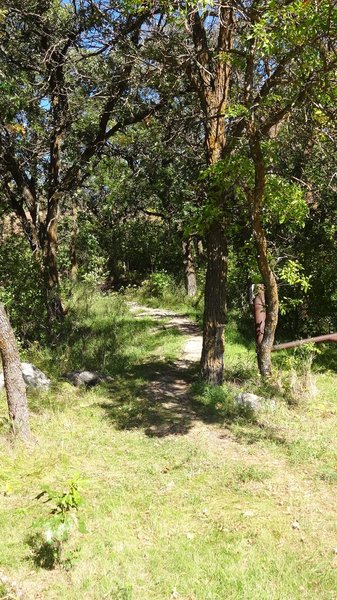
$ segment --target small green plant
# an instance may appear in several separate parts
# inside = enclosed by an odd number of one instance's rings
[[[209,418],[219,418],[230,421],[237,419],[241,419],[249,421],[254,421],[254,412],[250,407],[238,404],[235,400],[236,390],[225,384],[221,386],[213,386],[199,382],[193,385],[194,396],[194,400],[199,407],[203,406],[205,411]]]
[[[68,488],[61,492],[53,490],[47,485],[36,497],[37,500],[43,499],[44,503],[52,503],[48,516],[40,518],[33,523],[33,527],[41,530],[34,540],[35,559],[39,565],[49,569],[54,568],[57,564],[61,564],[65,567],[71,566],[72,559],[74,556],[74,552],[66,554],[64,551],[64,545],[69,539],[72,533],[77,530],[81,533],[86,533],[85,523],[77,517],[77,513],[84,500],[78,491],[79,479],[68,481]]]

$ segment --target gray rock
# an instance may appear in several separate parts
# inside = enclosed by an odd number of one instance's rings
[[[84,386],[88,387],[92,387],[105,381],[111,381],[111,378],[95,372],[85,370],[83,371],[72,371],[65,374],[63,376],[68,382],[77,387]]]
[[[30,363],[22,362],[21,365],[22,373],[26,386],[38,389],[49,389],[51,382],[42,371]],[[0,375],[0,389],[4,389],[4,376],[2,372]]]
[[[254,394],[246,392],[240,392],[234,399],[237,406],[250,411],[255,412],[259,411],[262,408],[264,399]]]

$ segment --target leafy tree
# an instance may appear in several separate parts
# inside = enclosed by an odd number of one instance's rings
[[[61,302],[57,258],[57,230],[60,212],[64,212],[68,200],[85,179],[87,166],[93,161],[98,161],[103,150],[118,132],[152,114],[158,107],[159,101],[137,88],[137,81],[140,74],[136,58],[141,44],[146,45],[145,34],[142,29],[149,15],[148,11],[131,12],[133,7],[126,2],[62,2],[30,0],[23,5],[15,0],[8,0],[4,3],[0,28],[1,46],[0,63],[3,79],[2,85],[0,147],[2,160],[1,175],[5,197],[8,205],[19,217],[33,253],[41,263],[45,280],[46,301],[51,321],[63,318],[63,307]],[[143,66],[141,76],[145,77],[149,74]]]
[[[253,180],[246,182],[245,186],[257,251],[258,266],[266,289],[266,330],[259,352],[259,362],[262,374],[269,375],[271,368],[270,355],[278,319],[278,293],[276,279],[269,260],[267,240],[261,217],[265,195],[267,166],[270,160],[265,142],[272,137],[276,139],[282,126],[297,106],[312,96],[317,88],[329,88],[336,65],[336,9],[333,2],[324,0],[318,4],[311,2],[277,2],[271,1],[194,3],[176,2],[168,20],[170,28],[174,25],[180,32],[180,43],[169,56],[172,65],[183,67],[200,102],[209,174],[207,193],[205,229],[208,251],[208,275],[206,279],[202,370],[204,378],[213,383],[220,383],[223,375],[223,338],[226,282],[227,240],[232,190],[231,178],[221,180],[217,175],[218,163],[230,161],[231,156],[243,154],[250,160],[253,170]],[[163,59],[168,63],[169,42],[167,36],[164,41]],[[183,23],[188,25],[183,33]]]

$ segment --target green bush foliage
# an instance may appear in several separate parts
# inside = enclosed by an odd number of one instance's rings
[[[13,235],[6,238],[0,246],[0,301],[6,306],[12,325],[23,343],[35,340],[44,340],[46,333],[46,314],[43,291],[44,287],[41,270],[38,262],[31,252],[23,237]]]

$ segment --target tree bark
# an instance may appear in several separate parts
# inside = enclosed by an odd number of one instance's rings
[[[46,306],[50,324],[62,322],[64,315],[64,309],[62,304],[59,274],[57,260],[57,250],[58,242],[57,237],[58,217],[59,219],[58,199],[55,199],[50,205],[48,213],[47,224],[45,231],[44,240],[42,245],[43,251],[43,262],[46,298]]]
[[[223,381],[224,361],[224,330],[226,319],[226,298],[227,276],[227,244],[224,227],[220,222],[214,222],[208,233],[207,240],[207,267],[205,289],[205,301],[203,335],[203,344],[201,362],[201,370],[202,378],[211,385],[221,385]]]
[[[260,344],[257,344],[257,351],[258,365],[260,373],[263,377],[270,377],[272,370],[271,354],[274,343],[275,333],[278,321],[279,300],[278,299],[278,288],[275,276],[272,270],[269,262],[267,241],[261,219],[261,211],[265,188],[265,166],[260,141],[257,137],[253,137],[250,142],[250,146],[255,169],[255,185],[254,190],[248,192],[251,205],[251,217],[253,233],[257,250],[257,261],[265,289],[265,305],[266,317],[263,338]]]
[[[258,264],[265,288],[265,295],[266,303],[265,307],[266,315],[265,328],[262,342],[257,349],[258,366],[260,373],[263,377],[270,377],[272,370],[271,352],[273,347],[278,320],[279,301],[278,300],[278,289],[275,277],[270,267],[267,251],[267,241],[262,227],[260,227],[259,219],[255,219],[253,226],[258,255]]]
[[[189,297],[195,297],[197,292],[197,284],[195,264],[193,252],[193,245],[192,238],[190,237],[182,241],[183,260],[184,266],[184,270],[185,286],[186,292]]]
[[[14,333],[11,326],[3,305],[0,303],[0,352],[3,366],[4,378],[8,407],[10,420],[14,434],[18,435],[27,441],[30,437],[29,416],[25,384],[23,379],[20,360]]]
[[[72,213],[72,222],[70,238],[70,273],[69,273],[71,281],[76,281],[78,273],[78,267],[77,246],[78,226],[77,211],[77,207],[73,204]]]
[[[198,94],[204,118],[206,158],[209,168],[221,161],[226,141],[226,122],[225,117],[228,100],[231,68],[229,61],[223,60],[222,56],[232,49],[234,18],[232,2],[218,7],[219,28],[215,53],[210,47],[205,24],[197,8],[189,14],[189,24],[191,29],[197,62],[197,66],[186,72]],[[217,215],[207,227],[205,233],[207,248],[207,270],[206,274],[203,343],[201,362],[201,373],[204,380],[213,385],[220,385],[223,380],[224,354],[224,330],[226,310],[227,256],[227,245],[225,225],[226,199],[226,190],[214,185],[211,173],[207,193],[209,201],[216,210]]]

